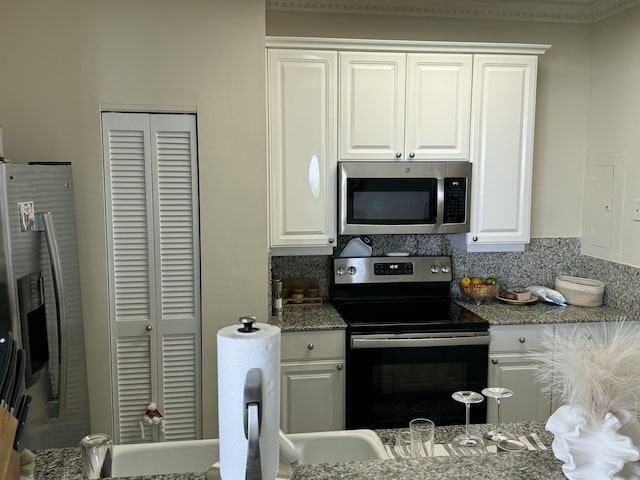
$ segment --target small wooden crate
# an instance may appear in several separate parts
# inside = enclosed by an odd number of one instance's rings
[[[289,278],[283,280],[283,292],[289,292],[283,298],[283,304],[288,307],[299,307],[316,306],[322,304],[322,298],[319,289],[319,283],[317,279],[309,278]],[[302,290],[302,298],[293,298],[291,293],[295,290]],[[317,291],[310,295],[313,290]]]

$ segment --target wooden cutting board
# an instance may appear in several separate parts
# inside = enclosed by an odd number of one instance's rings
[[[0,480],[18,480],[20,475],[19,453],[12,449],[15,438],[15,434],[18,424],[18,420],[3,408],[0,408]]]

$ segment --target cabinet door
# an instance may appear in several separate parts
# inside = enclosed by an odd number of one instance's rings
[[[516,422],[534,420],[546,421],[551,413],[551,400],[536,380],[535,376],[536,366],[526,354],[489,354],[488,386],[492,386],[509,388],[514,392],[512,397],[502,400],[501,407],[501,422]],[[486,399],[490,403],[487,407],[487,423],[495,423],[497,418],[495,399]]]
[[[405,135],[405,155],[410,160],[469,160],[469,145],[472,59],[471,55],[422,54],[408,54],[407,59],[407,81]]]
[[[473,166],[471,227],[468,239],[470,244],[520,244],[520,251],[530,238],[530,214],[534,118],[537,56],[477,55],[474,58],[471,149]]]
[[[268,50],[269,111],[270,206],[271,224],[271,246],[283,246],[332,246],[336,237],[336,219],[335,215],[337,154],[337,53],[321,51]]]
[[[340,158],[344,160],[401,160],[404,156],[403,148],[404,142],[404,121],[406,53],[368,52],[345,52],[340,54]]]
[[[281,364],[281,428],[286,433],[299,433],[306,432],[340,430],[344,429],[344,400],[345,394],[343,360],[333,361],[301,362],[289,362]]]

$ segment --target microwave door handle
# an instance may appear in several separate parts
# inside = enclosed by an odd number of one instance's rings
[[[54,222],[51,212],[39,213],[37,219],[39,220],[37,229],[45,233],[51,267],[55,300],[57,325],[58,351],[58,385],[57,392],[49,402],[49,412],[52,417],[59,417],[64,410],[65,406],[67,391],[67,371],[68,359],[66,335],[67,335],[67,321],[65,295],[64,281],[60,256]]]
[[[437,210],[436,225],[443,225],[444,217],[444,212],[445,182],[445,178],[437,178]]]

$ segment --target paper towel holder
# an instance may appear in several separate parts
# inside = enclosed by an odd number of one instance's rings
[[[244,406],[243,410],[244,414],[244,433],[248,441],[246,471],[246,480],[262,480],[260,445],[262,390],[262,379],[261,370],[257,368],[252,368],[247,371],[244,389]]]
[[[252,368],[247,371],[244,389],[244,428],[245,438],[248,438],[249,432],[249,407],[255,405],[257,408],[258,429],[261,427],[262,411],[262,381],[261,370],[257,368]]]
[[[240,328],[238,328],[238,332],[245,333],[250,333],[261,330],[258,328],[253,328],[253,324],[258,322],[256,316],[248,315],[244,316],[240,317],[239,321],[244,325]]]

